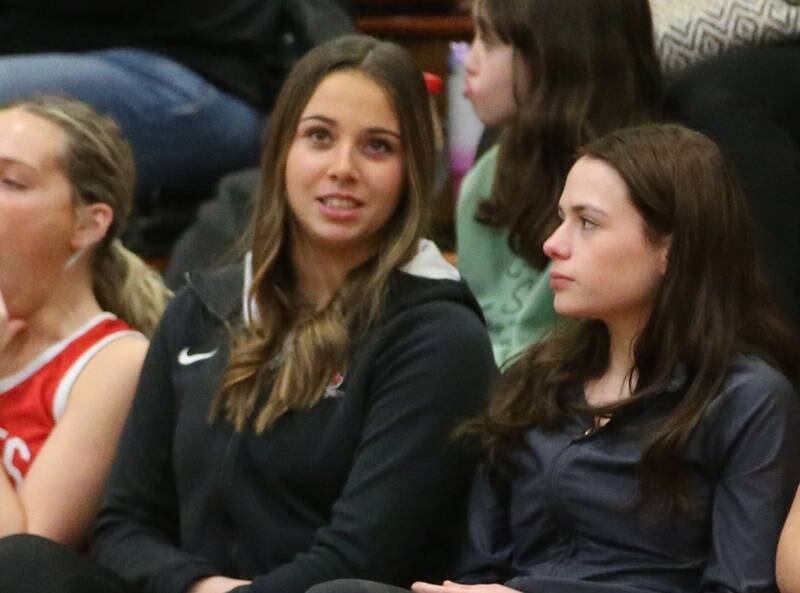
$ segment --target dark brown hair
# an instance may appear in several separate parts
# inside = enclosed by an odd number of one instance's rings
[[[250,295],[257,311],[249,326],[238,328],[234,334],[231,358],[211,410],[211,418],[224,417],[240,431],[253,420],[257,431],[265,430],[287,411],[311,408],[320,399],[335,373],[345,369],[350,344],[379,319],[390,274],[412,257],[425,228],[432,181],[434,156],[431,114],[423,75],[409,54],[397,45],[361,35],[339,37],[312,50],[296,64],[277,98],[262,159],[262,177],[265,181],[256,198],[249,238],[252,255],[253,285]],[[285,173],[287,157],[301,114],[319,84],[332,72],[351,71],[366,75],[383,89],[398,118],[404,157],[405,183],[397,209],[380,233],[380,244],[374,256],[350,273],[324,309],[311,311],[297,291],[289,255],[290,233],[294,231],[287,202]],[[269,395],[258,411],[255,405],[268,385]]]
[[[474,11],[477,28],[513,47],[517,66],[528,69],[524,76],[515,76],[517,114],[501,135],[497,169],[491,196],[480,204],[476,217],[479,222],[498,228],[507,228],[510,248],[538,269],[548,263],[540,247],[557,223],[556,203],[578,147],[605,133],[623,126],[650,120],[660,107],[662,86],[660,69],[654,45],[652,20],[648,0],[476,0]]]
[[[615,169],[626,183],[631,201],[644,219],[647,236],[653,239],[671,237],[667,269],[656,295],[651,315],[635,342],[633,370],[638,379],[631,399],[592,411],[599,416],[611,415],[643,398],[660,398],[677,375],[685,376],[678,403],[650,435],[639,466],[643,501],[662,495],[670,503],[686,509],[688,470],[681,464],[679,452],[712,400],[720,393],[730,361],[738,353],[757,355],[781,371],[795,384],[800,380],[798,339],[772,301],[757,257],[751,218],[736,177],[716,145],[703,135],[677,125],[663,124],[621,129],[592,142],[579,153],[603,161]],[[466,432],[478,433],[491,456],[505,446],[516,446],[528,428],[557,429],[567,416],[586,411],[585,405],[564,397],[569,385],[580,385],[605,373],[608,365],[609,338],[604,323],[593,320],[567,322],[552,337],[532,347],[507,369],[484,417],[466,427]]]

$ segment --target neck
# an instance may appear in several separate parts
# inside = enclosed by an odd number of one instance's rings
[[[318,310],[324,308],[344,281],[348,273],[366,261],[375,251],[365,250],[357,252],[340,252],[314,246],[303,235],[292,242],[292,263],[294,267],[299,291],[312,306]]]
[[[101,311],[93,291],[90,271],[86,268],[66,270],[55,284],[48,289],[48,297],[25,318],[25,328],[17,334],[4,350],[0,362],[0,377],[12,374],[25,366],[49,346],[69,336]]]
[[[605,322],[609,336],[608,366],[604,373],[598,378],[588,382],[585,388],[587,401],[592,405],[599,406],[611,404],[630,397],[632,391],[636,385],[636,374],[632,373],[635,365],[634,350],[635,342],[644,325],[643,319],[648,318],[643,317],[610,320]]]

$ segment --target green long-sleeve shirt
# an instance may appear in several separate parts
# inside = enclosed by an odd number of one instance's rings
[[[475,221],[475,215],[479,203],[490,195],[495,173],[498,151],[495,146],[483,155],[464,178],[457,208],[457,238],[458,268],[479,302],[486,318],[496,362],[500,365],[543,336],[552,326],[557,317],[553,309],[553,294],[549,284],[549,267],[539,271],[509,248],[506,229],[493,228]]]

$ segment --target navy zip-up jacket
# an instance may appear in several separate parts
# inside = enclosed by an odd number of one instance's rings
[[[800,477],[800,404],[797,394],[785,377],[759,359],[739,355],[732,363],[722,392],[709,407],[685,448],[685,458],[691,469],[691,494],[696,506],[689,514],[668,513],[656,506],[636,506],[640,486],[636,470],[648,434],[667,416],[680,396],[681,380],[673,382],[674,391],[630,405],[596,431],[590,418],[570,418],[558,431],[529,430],[525,446],[506,455],[495,465],[478,470],[470,504],[470,536],[457,581],[499,583],[526,593],[683,593],[714,592],[747,593],[775,592],[775,552],[780,531]]]

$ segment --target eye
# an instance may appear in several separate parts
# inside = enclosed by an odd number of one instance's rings
[[[583,230],[593,230],[598,227],[598,224],[594,221],[590,219],[585,217],[580,217],[580,228]]]
[[[319,126],[315,126],[307,129],[303,132],[303,136],[311,141],[315,145],[325,145],[329,143],[331,139],[331,133],[327,128]]]
[[[396,150],[393,144],[390,140],[380,137],[373,137],[375,138],[370,138],[365,142],[364,149],[367,154],[376,156],[380,156],[393,153]]]
[[[17,191],[22,190],[26,188],[25,184],[5,175],[4,177],[0,178],[0,184],[5,187],[9,189]]]

